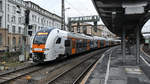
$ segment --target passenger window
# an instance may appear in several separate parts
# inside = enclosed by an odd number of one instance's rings
[[[65,40],[65,47],[70,47],[70,40]]]
[[[56,44],[60,44],[61,42],[61,38],[58,38],[56,42]]]

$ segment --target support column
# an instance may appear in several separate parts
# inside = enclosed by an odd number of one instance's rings
[[[126,54],[126,46],[125,48],[126,44],[125,35],[126,34],[125,29],[125,27],[123,27],[122,32],[122,52],[123,60],[123,64],[125,64],[126,60],[126,56],[125,58]]]
[[[61,8],[62,13],[61,16],[62,16],[61,29],[61,30],[65,30],[65,5],[63,4],[65,4],[64,0],[62,0],[62,10]]]
[[[140,31],[139,26],[138,26],[136,34],[136,61],[138,65],[140,62],[140,58],[139,60],[140,56]]]
[[[78,21],[77,26],[77,32],[80,33],[80,23]]]
[[[148,46],[149,44],[149,50],[150,48],[150,38],[147,40],[149,41]]]

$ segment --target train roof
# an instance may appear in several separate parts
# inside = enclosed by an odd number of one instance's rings
[[[68,35],[74,38],[78,38],[85,39],[87,37],[83,34],[76,33],[68,32]]]
[[[93,36],[94,39],[101,40],[106,40],[106,38],[101,37],[97,36]]]
[[[54,29],[56,28],[48,27],[46,27],[42,29],[37,32],[49,32],[53,30]]]
[[[62,32],[63,33],[68,35],[68,36],[73,38],[84,39],[97,40],[113,40],[109,38],[107,39],[102,37],[96,36],[91,36],[83,34],[70,32],[61,30],[56,28],[50,27],[44,27],[43,29],[38,31],[39,32],[50,32],[55,29],[56,29]]]
[[[115,40],[113,41],[121,42],[121,40]]]

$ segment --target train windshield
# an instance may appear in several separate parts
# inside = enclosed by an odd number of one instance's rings
[[[45,44],[48,36],[48,33],[46,32],[38,32],[35,37],[33,43],[36,44]]]

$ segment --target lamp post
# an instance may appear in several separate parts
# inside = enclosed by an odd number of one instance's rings
[[[66,14],[64,17],[64,30],[66,30],[65,26],[66,26],[65,20]],[[69,7],[67,8],[65,8],[65,12],[71,8]]]
[[[61,13],[62,18],[61,25],[61,30],[66,30],[65,27],[65,10],[70,9],[71,8],[67,8],[65,9],[65,0],[62,0],[62,7],[61,11],[62,15]]]
[[[62,18],[61,25],[61,30],[64,30],[65,28],[65,8],[64,10],[65,7],[64,0],[62,0],[62,7],[61,11],[62,15],[61,13]]]

